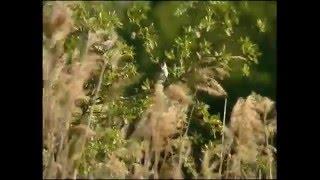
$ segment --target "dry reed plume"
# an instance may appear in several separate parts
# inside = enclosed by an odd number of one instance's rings
[[[171,149],[170,144],[171,139],[173,135],[181,133],[181,129],[186,120],[186,114],[188,106],[191,102],[190,98],[187,93],[187,86],[180,84],[171,84],[165,91],[162,84],[157,83],[155,86],[155,91],[153,99],[153,103],[150,107],[146,112],[146,114],[143,118],[138,124],[134,133],[133,132],[133,137],[143,137],[149,147],[145,147],[145,161],[150,161],[151,158],[154,158],[153,167],[154,177],[157,178],[159,177],[158,166],[160,158],[160,152],[168,150],[166,149]],[[166,173],[165,167],[171,164],[165,163],[166,159],[162,159],[161,174],[165,171]],[[170,173],[166,175],[172,178],[178,176],[174,170],[175,173]],[[145,162],[146,168],[150,167],[149,166],[149,162]],[[179,167],[182,165],[178,163],[178,170],[180,171]],[[176,161],[171,163],[177,163]]]
[[[63,44],[66,39],[68,34],[71,33],[72,21],[70,11],[66,4],[59,2],[54,2],[51,11],[51,15],[45,16],[44,20],[46,36],[45,42],[49,45],[45,50],[43,59],[44,79],[44,108],[44,144],[48,158],[45,165],[44,177],[49,178],[63,178],[75,176],[74,165],[75,161],[81,157],[81,153],[88,138],[92,137],[95,133],[84,123],[74,127],[70,127],[70,121],[72,117],[72,113],[78,110],[75,102],[79,99],[85,97],[86,93],[83,88],[84,84],[98,67],[98,56],[85,52],[83,56],[83,61],[80,62],[80,57],[75,57],[76,61],[71,64],[67,64],[67,55],[63,53]]]
[[[268,143],[273,137],[275,135],[273,129],[277,128],[276,127],[276,118],[273,113],[269,119],[266,119],[274,109],[274,102],[267,98],[253,93],[245,99],[241,98],[240,97],[233,109],[231,116],[230,129],[234,136],[234,147],[235,151],[232,155],[231,162],[231,171],[233,175],[237,177],[241,177],[252,178],[257,177],[257,172],[251,172],[255,170],[248,168],[246,172],[240,167],[249,164],[258,164],[258,158],[263,158],[263,156],[267,156],[269,159],[268,167],[269,171],[265,176],[267,178],[274,178],[273,161],[274,154],[271,152],[272,146]]]

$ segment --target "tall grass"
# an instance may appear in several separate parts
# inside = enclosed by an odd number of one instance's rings
[[[66,43],[71,36],[79,31],[74,24],[73,3],[55,2],[45,6],[44,20],[43,71],[44,84],[43,107],[43,167],[43,178],[64,179],[91,178],[95,179],[108,178],[152,178],[159,179],[206,178],[212,179],[231,178],[276,178],[276,151],[273,140],[276,134],[276,125],[275,102],[268,98],[254,93],[245,98],[239,98],[233,108],[229,121],[226,120],[227,93],[218,81],[229,76],[228,68],[219,66],[209,67],[205,59],[200,59],[200,64],[192,67],[181,80],[171,81],[158,81],[144,86],[149,92],[140,97],[143,105],[137,107],[129,105],[133,100],[126,101],[129,97],[124,97],[124,90],[135,77],[139,77],[135,71],[134,65],[126,61],[128,54],[122,52],[129,49],[113,29],[100,31],[88,30],[86,43],[77,43],[85,47],[67,50]],[[193,159],[200,156],[194,156],[196,135],[188,131],[191,122],[197,120],[197,115],[202,113],[207,122],[216,129],[221,126],[221,132],[218,141],[212,139],[202,147],[201,161],[198,163]],[[205,110],[199,111],[201,103],[197,99],[197,91],[203,91],[211,95],[225,98],[225,104],[222,121],[218,121]],[[103,55],[95,48],[98,43],[105,49]],[[130,121],[129,114],[130,110],[134,110],[135,119]],[[99,98],[104,99],[100,103]]]

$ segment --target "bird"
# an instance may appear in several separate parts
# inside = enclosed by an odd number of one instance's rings
[[[162,70],[160,74],[160,80],[159,81],[163,83],[164,82],[165,82],[167,78],[169,73],[168,72],[167,66],[165,62],[164,61],[161,65],[161,70]]]

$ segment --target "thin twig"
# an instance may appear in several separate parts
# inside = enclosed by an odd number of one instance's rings
[[[95,102],[98,96],[98,94],[100,90],[103,78],[104,73],[108,64],[106,63],[108,62],[105,62],[102,68],[99,79],[98,85],[96,89],[95,94],[93,98],[93,102],[92,106],[96,105],[95,104]],[[91,106],[89,115],[88,120],[88,127],[90,128],[92,117],[93,112],[93,108]]]
[[[162,168],[165,162],[169,152],[168,153],[168,148],[171,146],[167,145],[164,152],[163,162],[162,160],[160,168]],[[169,143],[170,143],[170,142],[169,141]]]
[[[186,130],[184,134],[184,136],[186,136],[188,131],[189,127],[192,117],[194,110],[195,104],[193,104],[189,117],[189,121],[187,122],[188,124]],[[196,89],[193,95],[195,98],[198,89]]]
[[[157,179],[158,179],[159,175],[158,174],[158,168],[159,158],[160,154],[159,156],[159,151],[157,150],[155,150],[155,155],[154,170],[154,178]]]
[[[221,157],[220,155],[221,159],[219,169],[219,174],[221,178],[222,169],[223,159],[224,153],[223,155],[224,149],[224,134],[225,124],[226,114],[227,98],[225,98],[224,107],[223,123],[223,127],[222,131],[223,129],[222,136],[222,148],[223,146],[221,153]]]
[[[73,178],[74,180],[77,179],[77,173],[78,175],[77,169],[75,169],[73,174]]]
[[[258,178],[261,179],[262,179],[261,173],[261,169],[259,169],[259,173]]]
[[[146,141],[144,143],[144,152],[145,150],[144,159],[144,166],[143,164],[144,168],[145,169],[149,169],[149,163],[150,153],[149,148],[150,144],[150,140]]]
[[[187,135],[187,134],[189,127],[190,123],[193,113],[195,105],[196,104],[193,104],[189,118],[189,121],[187,122],[188,124],[185,132],[183,136],[184,137],[188,136]],[[179,167],[180,167],[182,162],[181,161],[182,148],[184,147],[184,140],[183,140],[180,148],[179,157]],[[194,93],[193,97],[195,97],[195,96],[197,92],[197,88]]]
[[[264,120],[263,118],[264,123],[265,135],[266,146],[268,149],[269,150],[269,141],[268,143],[269,139],[268,133],[267,130],[268,132],[266,121],[267,113],[264,113]],[[270,156],[270,152],[271,151],[267,151],[269,152],[268,154],[269,164],[269,177],[270,179],[274,178],[272,176],[272,158]]]
[[[228,169],[230,158],[230,153],[228,150],[228,154],[227,152],[228,156],[226,164],[226,166],[227,170],[226,168],[227,172],[225,176],[226,180],[228,178],[228,174],[229,170]]]
[[[234,59],[238,59],[246,61],[245,60],[247,59],[241,56],[232,56],[229,58]]]

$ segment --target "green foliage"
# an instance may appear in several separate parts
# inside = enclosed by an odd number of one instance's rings
[[[222,128],[223,126],[221,121],[219,117],[220,116],[214,115],[208,115],[207,110],[206,111],[205,115],[204,113],[204,117],[203,119],[206,124],[208,124],[212,130],[215,138],[216,138],[216,131],[219,131],[217,132],[222,133]]]
[[[176,10],[174,14],[176,16],[180,16],[184,15],[187,11],[188,9],[193,7],[194,3],[198,2],[196,1],[191,1],[189,2],[185,2],[181,3],[181,4]]]
[[[129,10],[128,8],[127,14],[130,21],[131,22],[139,26],[141,26],[141,21],[147,19],[147,15],[146,14],[150,9],[149,3],[147,2],[136,2],[138,3],[134,3],[134,4]]]
[[[247,56],[248,59],[256,63],[258,62],[258,58],[261,54],[258,50],[257,45],[252,43],[248,37],[242,38],[241,36],[240,40],[242,52],[245,56]]]
[[[147,13],[150,9],[150,7],[149,3],[145,2],[136,2],[138,3],[134,3],[132,7],[127,10],[127,14],[130,22],[139,27],[138,28],[138,29],[133,32],[132,32],[131,36],[134,40],[137,37],[143,40],[143,45],[146,51],[150,58],[150,60],[156,63],[160,61],[159,60],[158,58],[154,56],[154,51],[158,44],[157,43],[157,37],[155,28],[153,22],[148,25],[142,25],[142,21],[147,19]]]
[[[257,26],[259,29],[259,31],[263,33],[266,32],[266,25],[265,21],[261,20],[262,19],[257,19]]]
[[[104,4],[95,4],[81,3],[77,3],[73,8],[74,12],[73,16],[75,21],[75,25],[77,29],[86,30],[96,31],[102,29],[108,31],[108,30],[112,30],[115,28],[121,28],[122,24],[115,12],[116,11],[110,12],[112,11],[106,11],[103,5]]]

